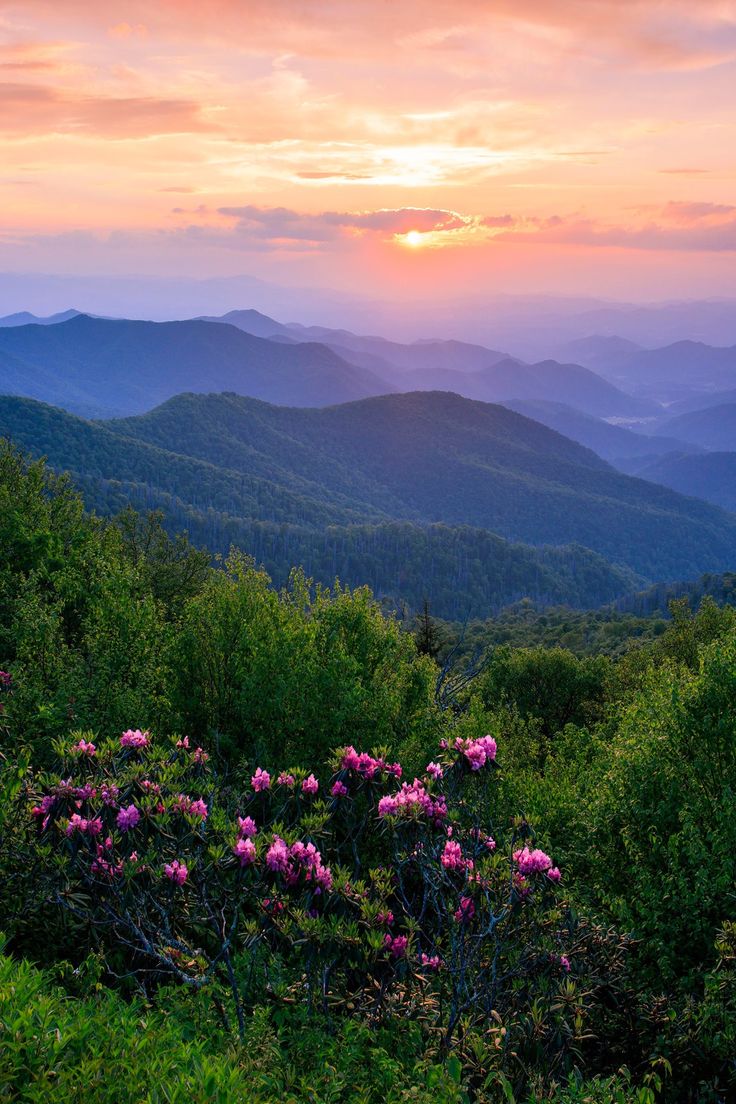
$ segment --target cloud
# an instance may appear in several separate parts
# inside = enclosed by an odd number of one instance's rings
[[[449,210],[410,207],[369,211],[341,212],[329,211],[315,214],[299,212],[285,208],[263,208],[253,205],[236,207],[220,207],[217,213],[236,220],[232,232],[243,239],[321,243],[334,240],[346,233],[361,234],[400,235],[412,230],[423,232],[441,232],[459,229],[467,225],[468,219]]]
[[[78,133],[115,138],[141,137],[159,134],[186,133],[213,129],[213,125],[202,117],[199,104],[182,99],[159,98],[147,96],[71,96],[42,84],[0,82],[0,132],[17,135],[60,133]]]
[[[533,222],[520,223],[510,232],[500,234],[495,240],[510,243],[539,245],[558,244],[633,250],[699,252],[718,253],[736,251],[736,213],[726,216],[718,215],[718,221],[707,220],[701,217],[682,225],[666,224],[651,222],[638,226],[614,225],[588,218],[564,218],[548,219],[536,226]],[[693,204],[696,208],[702,206],[716,206]]]
[[[662,210],[662,215],[665,220],[686,224],[691,224],[707,220],[722,220],[731,216],[736,212],[736,206],[728,204],[717,204],[709,202],[677,201],[670,201]]]

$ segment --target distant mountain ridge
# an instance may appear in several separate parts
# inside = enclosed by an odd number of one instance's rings
[[[667,419],[657,428],[656,433],[677,437],[708,449],[720,451],[736,451],[736,402],[709,407]]]
[[[392,386],[368,371],[346,362],[326,346],[315,343],[283,345],[246,334],[235,327],[196,320],[164,323],[93,318],[84,314],[55,325],[24,325],[0,330],[0,368],[3,391],[28,396],[86,414],[95,409],[101,414],[142,412],[182,391],[234,390],[273,402],[294,402],[306,406],[351,400],[373,394],[391,392]]]
[[[265,564],[278,585],[285,583],[292,565],[300,564],[316,579],[330,586],[336,577],[353,585],[366,583],[387,602],[418,607],[429,591],[436,614],[461,618],[475,611],[495,609],[526,595],[541,603],[565,602],[575,606],[597,605],[640,585],[643,580],[626,568],[612,566],[602,556],[579,546],[536,548],[511,542],[478,527],[395,519],[379,507],[362,500],[357,503],[341,492],[297,475],[241,441],[244,472],[168,450],[30,399],[0,397],[0,434],[34,455],[45,455],[54,469],[71,471],[89,506],[106,515],[131,504],[140,509],[163,509],[171,532],[186,528],[195,542],[208,545],[212,551],[226,553],[234,543]],[[175,400],[161,409],[165,422],[180,404]],[[183,396],[186,417],[200,396]],[[175,435],[182,433],[174,420],[164,427]],[[257,469],[262,468],[272,468],[270,481]],[[290,462],[298,466],[299,453],[291,453]],[[279,446],[279,429],[269,443]]]
[[[293,324],[282,324],[255,311],[236,311],[211,320],[236,325],[248,332],[287,341],[317,340],[326,344],[341,357],[389,380],[396,391],[433,390],[452,391],[465,397],[491,403],[514,399],[532,399],[565,402],[593,415],[628,417],[652,416],[661,412],[656,404],[626,394],[582,365],[547,359],[531,365],[493,349],[463,341],[429,339],[403,344],[377,337],[357,335],[349,331]]]
[[[42,404],[18,398],[0,398],[0,432],[35,454],[45,453],[56,468],[71,468],[94,506],[107,511],[132,502],[167,509],[171,525],[185,526],[212,548],[224,551],[233,540],[268,565],[280,577],[293,562],[313,566],[325,583],[337,573],[348,582],[373,581],[381,594],[421,600],[422,577],[431,592],[442,591],[445,615],[455,616],[472,591],[474,604],[511,601],[523,594],[575,593],[577,604],[600,604],[636,583],[727,570],[736,560],[736,516],[694,499],[685,498],[664,487],[618,473],[588,449],[511,410],[445,393],[422,392],[382,396],[319,409],[276,406],[233,394],[182,394],[144,415],[101,422],[84,421]],[[501,561],[522,580],[513,597],[491,576]],[[546,547],[517,554],[508,549],[520,543]],[[554,578],[528,572],[550,569],[555,556]]]
[[[536,420],[588,448],[618,468],[623,461],[661,456],[674,452],[682,453],[699,452],[701,446],[662,435],[655,436],[637,432],[619,425],[615,425],[591,416],[564,404],[544,401],[524,400],[511,400],[501,404],[527,417]],[[628,464],[620,470],[629,470]]]

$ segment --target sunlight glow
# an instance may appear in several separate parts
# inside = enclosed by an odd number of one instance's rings
[[[424,235],[418,231],[414,230],[410,230],[405,234],[403,239],[406,245],[415,248],[421,246],[423,242]]]

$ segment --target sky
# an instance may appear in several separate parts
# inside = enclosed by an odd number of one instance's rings
[[[585,294],[646,301],[675,297],[736,296],[736,0],[303,0],[130,0],[118,3],[105,0],[0,0],[0,272],[215,278],[246,274],[287,286],[322,287],[356,295],[428,300],[499,293]]]

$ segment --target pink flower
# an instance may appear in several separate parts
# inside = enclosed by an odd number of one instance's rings
[[[273,842],[266,853],[266,864],[269,870],[286,874],[289,870],[290,866],[289,857],[289,850],[284,840],[279,837],[274,836]]]
[[[345,750],[341,762],[342,769],[350,769],[357,770],[360,763],[360,757],[353,746],[348,746]]]
[[[561,879],[561,873],[558,867],[553,867],[547,870],[546,875],[549,880],[555,883],[559,883]]]
[[[398,808],[396,799],[392,796],[386,795],[380,799],[378,805],[378,813],[379,817],[383,817],[397,814],[396,813]]]
[[[426,773],[436,780],[437,780],[443,777],[443,769],[439,763],[435,762],[430,762],[426,768]]]
[[[460,898],[460,906],[453,916],[458,923],[466,923],[470,922],[475,914],[475,905],[471,898],[465,896]]]
[[[119,796],[119,789],[114,783],[104,783],[101,788],[101,794],[103,803],[107,806],[114,806],[116,803]]]
[[[66,828],[66,834],[69,838],[78,831],[92,836],[96,836],[100,834],[102,830],[102,822],[100,818],[88,819],[82,817],[77,813],[73,813]]]
[[[12,684],[12,676],[10,673],[0,669],[0,686],[7,688]]]
[[[251,780],[252,786],[255,792],[262,792],[270,789],[271,780],[268,772],[263,770],[259,767],[257,768],[255,773]]]
[[[241,866],[246,866],[252,864],[256,858],[256,848],[251,838],[239,838],[233,848],[233,852],[240,861]]]
[[[277,784],[292,788],[295,784],[295,779],[293,775],[287,772],[281,772],[277,779]]]
[[[420,964],[424,967],[434,972],[438,971],[442,965],[442,961],[438,954],[430,957],[425,952],[420,955]]]
[[[392,936],[388,932],[384,937],[384,947],[390,952],[392,959],[398,959],[405,956],[408,943],[408,937],[404,936]]]
[[[122,831],[126,831],[135,828],[140,819],[140,812],[132,802],[127,808],[121,808],[117,815],[116,821],[118,828]]]
[[[150,733],[139,730],[127,730],[120,738],[120,745],[123,747],[130,747],[136,749],[148,747],[150,742]]]
[[[75,745],[73,750],[92,758],[96,753],[96,747],[94,743],[85,741],[84,739],[80,739],[80,741]]]
[[[164,873],[166,877],[176,884],[181,885],[187,880],[188,874],[188,869],[186,865],[178,860],[174,860],[170,863],[165,864],[164,869]]]
[[[244,818],[238,817],[238,833],[240,838],[252,838],[257,834],[258,830],[257,826],[252,817],[247,816]]]
[[[472,771],[477,771],[496,758],[497,747],[496,742],[489,734],[477,740],[459,738],[455,743],[455,749],[463,754]]]
[[[208,809],[204,800],[200,798],[198,800],[191,802],[188,811],[190,815],[206,821],[208,814]]]
[[[73,813],[66,828],[66,835],[70,838],[76,831],[85,832],[87,828],[87,820],[83,818],[78,814]]]
[[[200,747],[197,747],[193,754],[193,759],[195,763],[202,764],[206,763],[209,759],[209,754]]]
[[[186,736],[176,741],[176,748],[187,750],[190,746],[189,738],[190,737]]]
[[[464,870],[466,866],[460,845],[456,842],[448,839],[441,857],[441,863],[447,870]]]
[[[343,797],[348,795],[348,789],[342,781],[338,780],[333,785],[330,792],[333,797]]]
[[[570,962],[567,956],[561,955],[559,958],[559,963],[562,969],[566,972],[570,972]]]
[[[518,864],[519,871],[522,875],[526,875],[536,873],[543,873],[549,870],[552,866],[552,861],[549,856],[539,849],[530,850],[526,845],[523,849],[518,850],[513,853],[513,859]]]
[[[403,769],[400,763],[396,762],[387,767],[387,772],[392,775],[398,779],[402,778]]]
[[[302,791],[306,794],[311,796],[318,792],[319,784],[314,774],[310,774],[302,783]]]
[[[491,761],[495,760],[497,752],[497,744],[494,738],[489,734],[487,734],[478,741],[485,751],[487,761]]]

